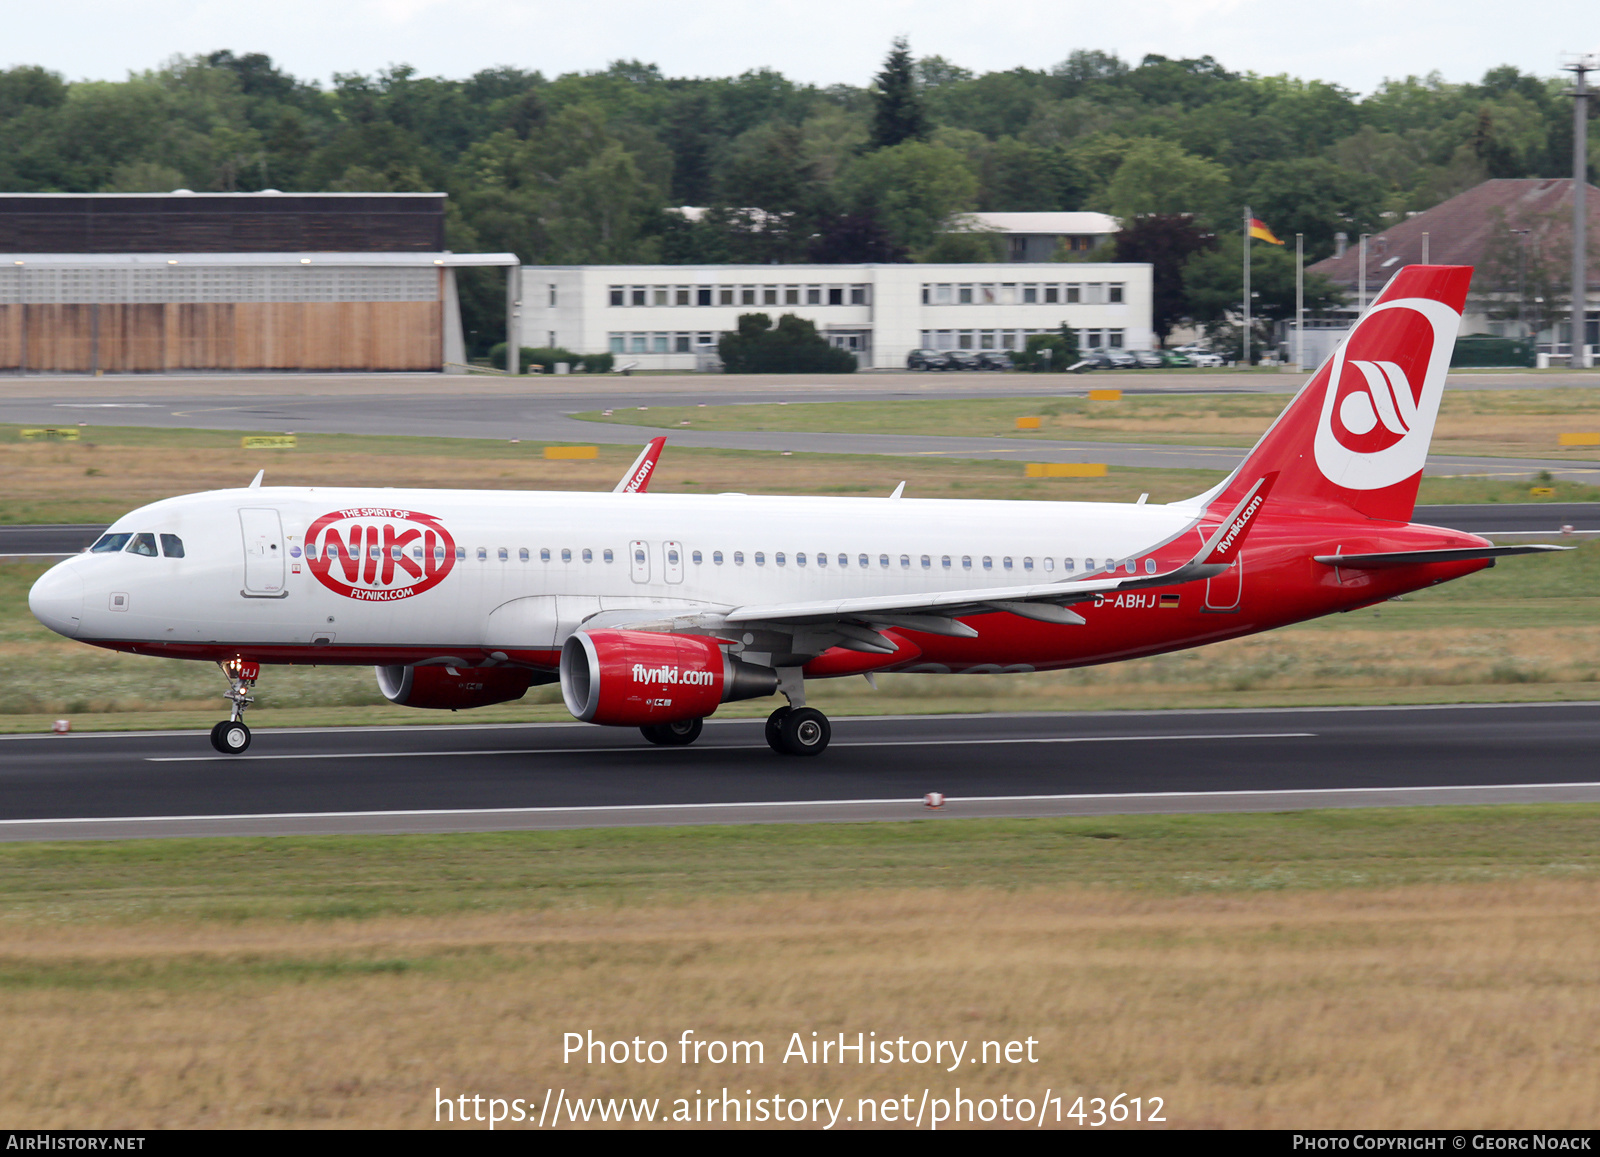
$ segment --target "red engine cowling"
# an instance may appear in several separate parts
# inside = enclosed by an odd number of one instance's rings
[[[524,695],[534,680],[535,673],[527,669],[508,666],[477,668],[430,665],[426,666],[380,666],[375,669],[380,690],[389,701],[405,706],[429,709],[467,709],[518,699]]]
[[[569,711],[579,720],[598,724],[630,726],[665,723],[705,717],[713,713],[722,702],[764,696],[776,692],[778,681],[776,671],[737,660],[725,652],[716,638],[622,630],[601,630],[576,632],[563,646],[560,668],[561,691]]]

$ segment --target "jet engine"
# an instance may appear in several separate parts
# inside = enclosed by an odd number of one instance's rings
[[[716,638],[623,630],[578,631],[564,642],[560,663],[560,682],[567,709],[579,720],[603,725],[642,726],[702,718],[713,713],[721,703],[770,695],[778,689],[778,675],[773,669],[743,662],[727,653]]]
[[[462,709],[479,707],[521,698],[536,679],[536,672],[511,666],[476,668],[441,665],[375,667],[380,692],[391,702],[410,707],[432,709]]]

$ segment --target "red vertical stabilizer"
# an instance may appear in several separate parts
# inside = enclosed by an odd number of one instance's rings
[[[1257,479],[1276,471],[1279,475],[1272,495],[1274,507],[1307,514],[1347,519],[1351,512],[1376,520],[1410,522],[1471,277],[1472,266],[1405,266],[1386,286],[1331,357],[1297,394],[1210,506],[1229,511]]]

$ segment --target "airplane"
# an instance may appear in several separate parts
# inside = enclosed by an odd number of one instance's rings
[[[558,682],[568,711],[582,722],[638,728],[653,745],[690,745],[722,703],[781,694],[766,724],[766,741],[781,755],[818,756],[831,740],[828,717],[805,703],[807,680],[896,672],[991,673],[1065,669],[1180,650],[1360,607],[1477,572],[1504,556],[1564,548],[1496,545],[1474,534],[1410,523],[1472,268],[1412,265],[1399,271],[1232,474],[1200,496],[1172,504],[935,500],[868,498],[649,494],[647,487],[665,439],[652,441],[612,493],[285,487],[250,486],[159,500],[119,518],[87,552],[55,565],[30,589],[30,610],[51,630],[92,645],[129,653],[218,662],[227,680],[231,714],[211,731],[216,750],[239,755],[252,743],[243,717],[264,664],[373,664],[381,693],[394,704],[452,711],[519,699],[532,686]]]

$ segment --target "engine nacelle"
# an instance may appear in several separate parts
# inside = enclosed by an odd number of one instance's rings
[[[580,721],[609,725],[638,726],[701,718],[712,714],[722,702],[766,696],[776,692],[779,678],[774,670],[733,659],[713,637],[620,630],[578,631],[564,642],[560,664],[561,687],[568,710]]]
[[[535,672],[511,666],[476,668],[429,665],[425,666],[380,666],[375,668],[380,691],[391,702],[409,707],[431,709],[462,709],[479,707],[521,698],[535,680]]]

